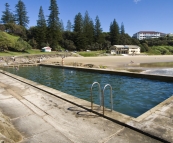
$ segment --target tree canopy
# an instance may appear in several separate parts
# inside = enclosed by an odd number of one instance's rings
[[[7,23],[14,23],[15,21],[14,15],[13,14],[10,10],[10,5],[7,3],[5,3],[5,11],[1,12],[3,13],[1,18],[2,22],[2,23],[6,24]]]
[[[47,21],[48,23],[48,39],[50,46],[54,49],[52,50],[56,50],[58,48],[59,42],[61,39],[61,32],[60,23],[58,15],[59,15],[59,11],[56,0],[51,0],[49,10],[50,10],[50,14]]]
[[[35,33],[36,37],[35,38],[38,44],[38,47],[41,48],[45,46],[46,46],[47,41],[46,43],[47,35],[47,27],[45,18],[44,13],[42,7],[43,6],[40,6],[38,18],[37,22],[36,35]]]
[[[94,32],[95,42],[99,43],[103,43],[103,39],[102,32],[101,24],[98,16],[96,16],[94,28]]]
[[[16,8],[15,13],[15,19],[17,24],[22,26],[26,28],[27,26],[28,28],[29,21],[29,17],[27,15],[26,7],[22,0],[19,0],[15,7]]]
[[[110,28],[110,36],[111,44],[114,45],[118,45],[119,43],[119,27],[115,19],[114,19],[112,23],[111,21]]]
[[[124,45],[137,45],[141,47],[141,52],[152,52],[156,51],[156,54],[168,54],[173,53],[171,46],[173,46],[173,37],[167,36],[159,38],[151,39],[140,40],[132,38],[125,32],[125,27],[123,21],[120,26],[115,19],[110,23],[109,32],[103,32],[101,23],[98,14],[93,22],[87,10],[83,16],[79,11],[76,15],[75,14],[73,24],[69,19],[65,27],[63,20],[59,18],[59,8],[57,4],[57,0],[50,0],[50,6],[48,6],[49,14],[45,19],[44,12],[41,5],[38,14],[38,18],[36,25],[28,28],[29,21],[29,17],[27,15],[27,11],[24,3],[22,0],[18,0],[18,2],[15,6],[14,14],[11,12],[9,3],[5,3],[5,9],[2,13],[0,28],[0,32],[4,31],[12,35],[16,36],[20,39],[15,42],[11,42],[9,38],[1,36],[0,43],[1,49],[10,49],[19,51],[24,50],[31,47],[40,49],[45,46],[50,46],[54,50],[66,49],[69,50],[77,50],[81,51],[86,50],[108,50],[111,45],[115,45],[119,44]],[[165,46],[163,47],[156,47],[158,46]],[[28,46],[26,42],[29,44]]]

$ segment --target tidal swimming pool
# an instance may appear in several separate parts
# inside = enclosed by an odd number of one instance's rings
[[[90,72],[81,71],[73,69],[57,68],[41,66],[37,66],[33,67],[20,67],[20,70],[16,71],[15,68],[5,68],[4,70],[17,75],[25,78],[39,83],[58,90],[69,94],[85,100],[90,101],[90,89],[93,82],[99,82],[102,89],[106,83],[112,85],[113,103],[113,109],[119,112],[133,117],[137,117],[155,106],[171,96],[172,96],[173,92],[173,82],[166,82],[141,78],[136,78],[132,77],[115,75]],[[98,86],[93,86],[93,96],[94,103],[99,104],[98,90]],[[110,92],[109,88],[105,90],[105,106],[109,108],[110,106]]]

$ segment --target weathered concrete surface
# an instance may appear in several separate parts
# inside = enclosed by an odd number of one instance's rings
[[[48,130],[40,134],[37,134],[29,138],[25,138],[23,142],[24,143],[72,143],[72,141],[71,141],[58,131],[55,129],[51,129],[49,130]]]
[[[25,116],[29,114],[30,114],[34,113],[19,101],[15,98],[11,98],[9,99],[0,100],[0,107],[3,112],[12,119],[17,118],[23,116]]]
[[[82,100],[44,86],[35,83],[36,87],[28,85],[30,84],[33,85],[31,81],[25,79],[8,73],[9,75],[15,77],[12,78],[4,74],[0,73],[0,109],[2,113],[8,116],[16,129],[22,134],[23,138],[23,143],[36,143],[40,142],[47,143],[55,143],[59,142],[68,143],[72,142],[79,143],[90,143],[101,142],[105,143],[122,142],[132,142],[130,143],[145,142],[150,143],[157,142],[161,142],[151,137],[122,125],[112,121],[106,119],[98,115],[85,110],[90,108],[90,103],[86,101]],[[165,136],[160,136],[160,132],[156,132],[155,123],[159,122],[156,116],[152,118],[144,118],[139,121],[125,115],[115,112],[111,113],[106,111],[105,116],[113,118],[115,121],[117,117],[118,120],[130,125],[149,134],[157,135],[158,137],[162,137],[163,139],[171,142],[173,141],[171,133],[173,133],[172,131],[165,128],[172,125],[170,121],[169,125],[165,123],[165,127],[164,130],[166,130],[168,134],[167,135],[165,131]],[[173,117],[168,113],[170,112],[169,108],[165,108],[169,111],[166,113]],[[70,100],[71,103],[64,101],[66,100]],[[78,107],[80,106],[84,106],[84,108]],[[15,79],[16,78],[20,79],[19,80]],[[6,96],[9,98],[4,98]],[[63,100],[60,98],[65,98]],[[18,80],[24,81],[22,82]],[[48,92],[44,92],[44,90]]]
[[[170,142],[173,142],[173,107],[173,96],[172,96],[160,105],[156,106],[153,110],[153,112],[149,112],[144,114],[142,118],[140,116],[136,123],[136,121],[129,121],[128,124],[134,127],[147,132],[151,134],[159,137],[165,139]],[[163,104],[164,103],[166,104]]]
[[[155,140],[154,142],[152,138],[149,138],[145,136],[141,136],[140,133],[136,132],[132,131],[134,130],[130,130],[127,128],[125,129],[116,135],[111,138],[111,139],[106,142],[107,143],[126,143],[130,141],[128,140],[131,139],[130,142],[134,143],[147,142],[159,143],[160,141]],[[135,137],[134,135],[135,133]],[[118,135],[118,139],[117,137]]]

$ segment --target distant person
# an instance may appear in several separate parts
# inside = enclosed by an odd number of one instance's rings
[[[14,56],[10,58],[14,61],[12,62],[15,62],[15,57]]]
[[[62,67],[64,64],[64,58],[66,57],[62,57]]]
[[[64,61],[65,55],[60,57],[62,58],[61,64],[62,62],[62,67],[64,65]]]
[[[19,69],[19,67],[16,66],[15,69],[17,72]]]
[[[134,63],[131,59],[131,62],[129,63]]]
[[[42,57],[39,58],[39,63],[41,63],[42,59]]]

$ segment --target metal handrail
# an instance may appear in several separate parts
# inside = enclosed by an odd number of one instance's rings
[[[93,98],[92,89],[95,84],[98,84],[99,90],[100,104],[101,107],[101,88],[99,83],[98,82],[94,82],[91,87],[90,92],[91,90],[91,110],[93,110]]]
[[[103,89],[102,92],[102,99],[103,113],[104,116],[104,91],[107,86],[111,87],[110,88],[110,96],[111,108],[111,112],[113,109],[113,105],[112,92],[112,86],[110,84],[106,84]]]

